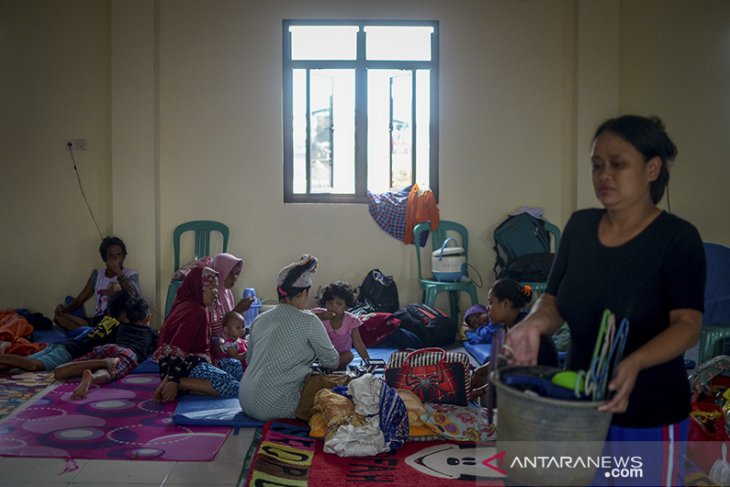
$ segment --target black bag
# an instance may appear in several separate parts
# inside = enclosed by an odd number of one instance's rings
[[[546,282],[553,262],[554,255],[550,253],[542,253],[540,254],[530,254],[522,256],[508,262],[503,270],[498,277],[510,278],[520,282]]]
[[[394,316],[401,320],[401,328],[411,332],[420,338],[426,347],[441,346],[452,344],[455,340],[457,332],[457,325],[451,318],[442,311],[417,302],[395,312]]]
[[[373,269],[365,277],[358,293],[358,303],[370,305],[374,311],[393,313],[399,309],[399,300],[397,287],[392,277],[384,275],[379,269]]]
[[[554,256],[551,252],[550,235],[545,228],[545,220],[537,218],[525,212],[510,216],[495,229],[494,235],[496,259],[494,270],[496,278],[511,278],[519,282],[529,281],[536,282],[546,282]]]

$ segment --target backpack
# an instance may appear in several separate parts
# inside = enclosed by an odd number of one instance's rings
[[[454,343],[457,332],[457,327],[455,322],[447,315],[442,311],[420,303],[415,303],[408,306],[395,312],[394,316],[401,320],[401,328],[411,332],[421,339],[425,347],[442,346],[448,345]]]
[[[369,348],[378,345],[393,334],[397,330],[400,325],[400,320],[391,313],[379,312],[370,313],[360,316],[362,324],[358,329],[364,345]]]
[[[358,293],[358,302],[362,304],[367,304],[371,306],[374,311],[393,313],[399,309],[399,300],[397,287],[392,277],[384,275],[379,269],[372,269],[365,277]]]
[[[546,281],[551,268],[554,255],[551,251],[550,236],[545,227],[545,220],[537,218],[525,212],[510,216],[495,229],[494,235],[496,259],[494,270],[496,278],[511,278],[519,282],[530,281],[542,282]]]

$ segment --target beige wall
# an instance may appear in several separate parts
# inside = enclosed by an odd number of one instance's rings
[[[129,265],[141,271],[145,297],[162,306],[172,263],[172,229],[190,219],[216,219],[232,227],[229,250],[247,260],[237,292],[245,285],[257,288],[260,297],[273,298],[273,279],[280,268],[306,251],[320,257],[319,285],[340,278],[358,284],[369,269],[377,267],[395,276],[403,304],[419,299],[413,251],[378,229],[364,205],[283,205],[282,189],[281,20],[287,18],[421,18],[441,21],[440,138],[441,217],[463,222],[471,232],[470,259],[488,284],[493,278],[492,229],[507,213],[523,205],[542,206],[550,219],[561,226],[574,208],[594,205],[587,157],[592,129],[604,117],[624,111],[662,114],[681,151],[671,187],[672,210],[694,222],[708,239],[730,244],[730,230],[709,206],[727,209],[729,197],[718,185],[728,179],[726,135],[721,132],[730,114],[726,92],[730,3],[703,1],[592,2],[500,0],[309,1],[189,1],[0,0],[0,32],[3,37],[0,93],[14,93],[11,99],[3,98],[0,209],[3,276],[0,286],[0,307],[27,307],[49,314],[63,294],[77,292],[97,260],[98,235],[80,197],[63,138],[87,137],[90,150],[76,154],[86,191],[103,233],[116,232],[130,244]],[[702,73],[700,87],[693,87],[694,73]]]

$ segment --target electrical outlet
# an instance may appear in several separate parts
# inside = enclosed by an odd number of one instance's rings
[[[64,140],[64,148],[67,150],[75,150],[73,151],[87,150],[87,139],[83,138],[70,138]]]

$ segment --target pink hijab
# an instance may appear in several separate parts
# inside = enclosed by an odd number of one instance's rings
[[[213,304],[211,322],[213,324],[219,324],[222,320],[226,313],[232,311],[236,304],[235,298],[231,289],[225,288],[225,282],[229,274],[238,267],[239,274],[243,267],[243,260],[228,253],[219,253],[213,260],[212,268],[218,272],[218,302]]]

